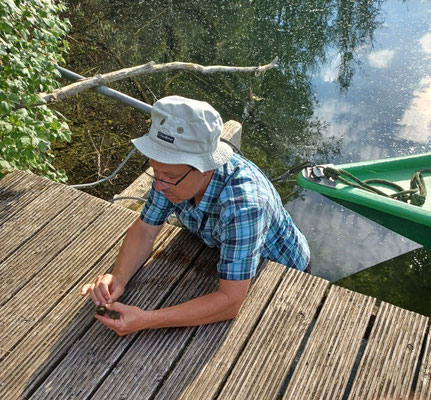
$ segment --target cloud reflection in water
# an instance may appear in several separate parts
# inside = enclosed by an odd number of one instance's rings
[[[431,136],[431,76],[427,76],[420,81],[420,88],[414,91],[410,105],[406,109],[399,123],[402,126],[396,136],[400,139],[410,140],[420,143],[427,143]]]
[[[382,69],[388,68],[395,54],[395,51],[387,49],[382,49],[384,50],[375,51],[369,54],[368,55],[368,61],[370,66],[375,68]]]

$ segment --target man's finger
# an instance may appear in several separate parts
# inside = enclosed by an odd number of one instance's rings
[[[109,303],[105,305],[106,308],[111,311],[116,311],[120,313],[125,309],[124,304],[123,304],[119,302],[112,302],[114,303]]]
[[[95,318],[97,319],[106,326],[111,329],[118,329],[119,327],[120,320],[116,319],[113,319],[105,315],[103,315],[95,314]]]
[[[120,330],[120,320],[116,319],[112,319],[106,316],[103,316],[96,314],[95,317],[97,319],[104,325],[110,329],[114,331],[119,335],[121,335]]]
[[[106,302],[110,297],[110,294],[107,283],[101,282],[99,285],[100,294]]]
[[[110,296],[108,300],[108,304],[114,303],[121,295],[123,293],[121,287],[117,286],[114,286],[112,292],[111,294],[110,292]]]
[[[89,290],[91,286],[91,284],[86,284],[82,287],[80,295],[83,296],[87,295]]]
[[[93,284],[92,284],[90,295],[93,301],[96,305],[104,305],[105,302],[104,301],[103,297],[101,297],[99,289]]]

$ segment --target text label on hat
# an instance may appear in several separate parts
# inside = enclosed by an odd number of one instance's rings
[[[158,132],[157,135],[158,138],[167,142],[172,143],[174,142],[175,138],[171,136],[165,134],[161,132]]]

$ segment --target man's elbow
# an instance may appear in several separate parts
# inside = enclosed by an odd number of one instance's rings
[[[226,317],[227,315],[226,320],[232,320],[236,318],[241,308],[243,301],[239,301],[241,302],[235,302],[231,304],[230,305],[227,310]]]

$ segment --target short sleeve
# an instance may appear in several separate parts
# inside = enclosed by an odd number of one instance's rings
[[[151,225],[161,225],[165,222],[172,213],[174,209],[174,205],[168,200],[166,198],[161,191],[156,191],[153,186],[150,190],[147,201],[146,202],[141,213],[140,217],[142,221]]]
[[[259,264],[267,232],[269,228],[268,223],[268,219],[265,210],[261,207],[252,207],[236,211],[226,224],[221,235],[220,258],[217,269],[219,279],[234,280],[245,280],[253,277],[256,273],[257,268]]]

